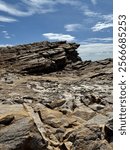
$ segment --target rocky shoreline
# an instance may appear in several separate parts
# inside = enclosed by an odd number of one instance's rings
[[[0,150],[112,150],[113,144],[113,94],[112,96],[113,87],[112,83],[113,77],[113,60],[109,58],[101,61],[82,61],[76,50],[80,46],[75,43],[66,43],[65,41],[57,42],[49,42],[45,41],[41,42],[11,47],[1,47],[0,50]]]

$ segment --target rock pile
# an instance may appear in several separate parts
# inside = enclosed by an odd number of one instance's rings
[[[113,134],[113,130],[112,109],[113,105],[112,94],[112,79],[113,75],[112,70],[112,59],[107,59],[93,62],[91,61],[82,61],[78,55],[76,50],[79,45],[75,43],[57,42],[40,42],[31,44],[23,45],[12,47],[0,48],[0,150],[99,150],[112,150]]]

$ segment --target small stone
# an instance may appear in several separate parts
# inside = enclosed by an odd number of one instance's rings
[[[68,141],[64,143],[67,149],[68,150],[72,150],[73,146],[72,142]]]
[[[98,104],[94,103],[96,104],[89,105],[89,107],[95,111],[101,110],[102,109],[106,106]]]
[[[66,101],[64,100],[54,100],[53,102],[48,105],[53,109],[57,107],[59,107],[63,105]]]

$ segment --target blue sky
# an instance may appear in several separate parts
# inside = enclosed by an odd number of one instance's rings
[[[113,37],[112,29],[113,25],[112,21],[113,15],[113,0],[0,0],[0,46],[13,45],[28,43],[45,40],[52,41],[66,40],[69,42],[76,42],[82,44],[78,50],[80,55],[83,59],[90,59],[94,60],[106,58],[108,57],[112,57],[112,35]]]

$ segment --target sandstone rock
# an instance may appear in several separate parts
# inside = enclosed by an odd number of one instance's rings
[[[45,148],[46,150],[46,144],[41,137],[32,120],[33,119],[29,117],[27,113],[22,106],[19,106],[20,109],[18,109],[22,112],[14,110],[15,107],[17,107],[17,105],[13,106],[8,106],[10,105],[1,106],[0,104],[0,110],[3,110],[3,108],[5,108],[4,112],[8,113],[10,113],[8,117],[6,115],[6,123],[7,123],[7,118],[9,123],[9,119],[10,120],[14,119],[13,115],[14,117],[15,115],[15,121],[12,121],[14,122],[10,124],[5,124],[7,126],[2,126],[0,129],[0,143],[4,148],[9,150],[12,149],[17,149],[21,150],[25,149],[29,149],[33,150],[34,149],[38,149],[40,150]],[[4,113],[1,111],[0,111],[0,115],[2,115]]]
[[[86,121],[92,118],[95,114],[95,112],[91,109],[87,107],[86,108],[80,107],[81,108],[76,108],[74,111],[73,115],[74,115],[83,119],[83,120],[87,120]]]

